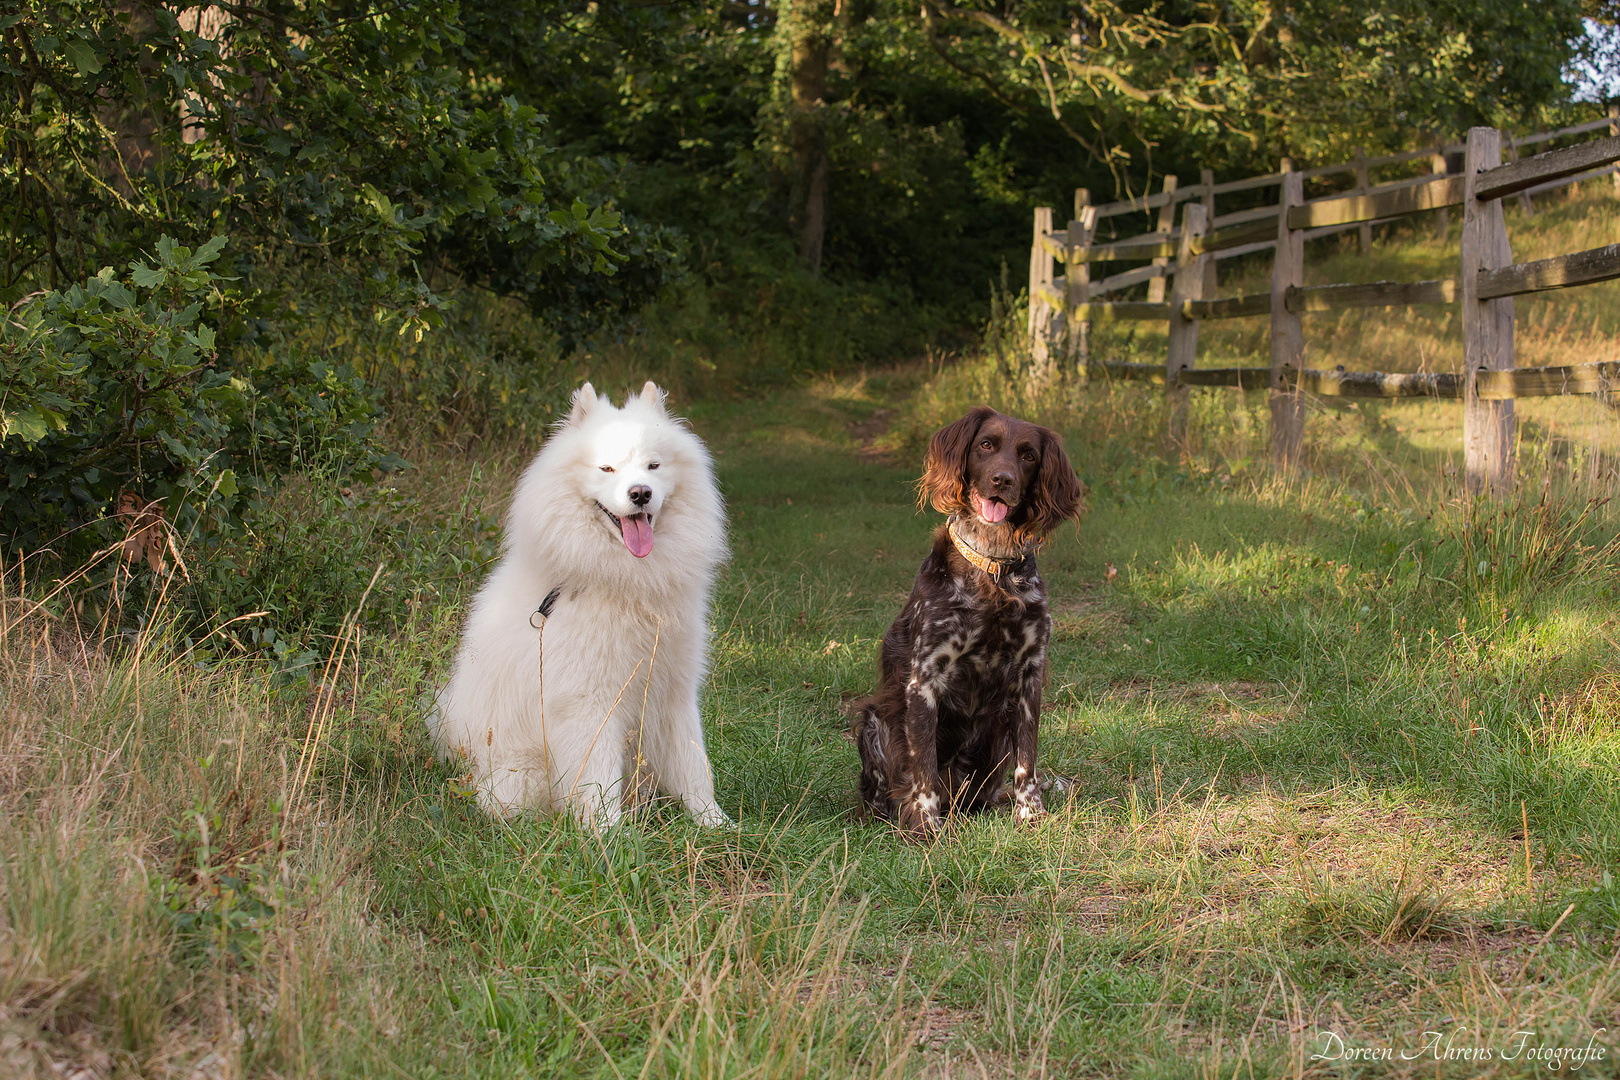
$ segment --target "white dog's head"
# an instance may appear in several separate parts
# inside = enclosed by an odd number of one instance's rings
[[[575,467],[571,471],[582,497],[594,503],[598,524],[637,558],[645,558],[653,550],[659,516],[681,482],[690,436],[667,415],[662,391],[649,380],[639,395],[628,398],[623,408],[614,408],[606,396],[599,397],[588,382],[574,394],[572,411],[563,426],[572,446]]]

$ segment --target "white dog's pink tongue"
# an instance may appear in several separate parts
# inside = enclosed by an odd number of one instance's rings
[[[986,521],[990,523],[996,523],[1001,521],[1006,517],[1008,510],[1007,504],[998,499],[986,499],[975,492],[973,496],[974,507],[977,513]]]
[[[621,518],[622,537],[627,548],[636,558],[645,558],[653,548],[654,537],[652,525],[645,514],[628,515]]]

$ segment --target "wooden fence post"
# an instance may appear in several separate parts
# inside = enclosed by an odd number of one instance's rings
[[[1096,210],[1090,203],[1089,190],[1081,188],[1075,191],[1075,218],[1068,223],[1065,266],[1066,300],[1065,308],[1069,362],[1081,382],[1088,381],[1090,370],[1090,356],[1089,343],[1090,317],[1081,313],[1089,300],[1090,265],[1080,257],[1091,245],[1095,230]]]
[[[1620,104],[1609,104],[1607,114],[1610,120],[1609,127],[1609,135],[1614,136],[1620,136]],[[1620,196],[1620,169],[1612,174],[1616,194]]]
[[[1513,400],[1481,400],[1478,396],[1477,373],[1482,370],[1511,370],[1514,366],[1514,318],[1512,297],[1479,300],[1479,272],[1513,264],[1500,198],[1481,204],[1475,194],[1480,171],[1501,164],[1502,133],[1493,128],[1477,127],[1468,130],[1464,174],[1463,220],[1460,268],[1460,302],[1464,350],[1465,405],[1463,434],[1467,490],[1471,495],[1488,492],[1501,497],[1510,491],[1514,477],[1515,412]]]
[[[1202,201],[1205,211],[1205,231],[1213,229],[1216,218],[1216,197],[1213,169],[1205,168],[1200,170],[1200,181],[1202,189]],[[1211,258],[1205,265],[1205,280],[1203,286],[1206,295],[1213,296],[1218,287],[1217,262]]]
[[[1430,158],[1431,175],[1444,176],[1448,172],[1443,144],[1436,147]],[[1449,232],[1449,208],[1443,207],[1437,211],[1436,226],[1436,238],[1442,242],[1446,239]]]
[[[1369,172],[1363,148],[1357,147],[1354,152],[1353,160],[1355,169],[1356,193],[1365,195],[1370,187]],[[1371,222],[1363,222],[1359,228],[1359,252],[1364,256],[1371,254],[1372,248]]]
[[[1178,184],[1177,175],[1165,175],[1163,182],[1163,192],[1166,197],[1166,201],[1159,211],[1156,232],[1170,233],[1174,228],[1176,201],[1174,197]],[[1164,302],[1166,287],[1165,277],[1156,277],[1148,283],[1148,301],[1155,303]],[[1152,265],[1156,267],[1167,266],[1170,260],[1166,257],[1159,257],[1152,260]]]
[[[1031,251],[1028,296],[1029,307],[1028,330],[1033,373],[1039,379],[1049,364],[1049,344],[1048,339],[1053,312],[1045,297],[1043,286],[1050,286],[1053,280],[1053,258],[1046,245],[1046,238],[1051,232],[1053,213],[1051,207],[1036,207],[1034,213],[1033,234]]]
[[[1304,203],[1302,174],[1285,167],[1280,188],[1278,215],[1278,232],[1271,283],[1271,366],[1269,399],[1271,424],[1270,437],[1270,455],[1273,466],[1278,472],[1292,470],[1298,466],[1302,449],[1304,401],[1298,387],[1298,374],[1303,366],[1304,341],[1301,314],[1287,310],[1288,290],[1303,286],[1304,231],[1289,228],[1288,208]]]
[[[1171,291],[1166,374],[1166,391],[1169,402],[1168,436],[1171,449],[1179,455],[1186,448],[1189,387],[1180,384],[1179,371],[1194,366],[1196,360],[1198,321],[1186,317],[1183,308],[1186,301],[1203,299],[1207,261],[1212,261],[1207,254],[1193,254],[1193,242],[1207,232],[1207,215],[1204,205],[1188,202],[1183,211],[1175,275]]]

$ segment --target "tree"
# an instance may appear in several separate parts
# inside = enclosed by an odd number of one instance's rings
[[[457,62],[464,34],[451,0],[404,0],[384,6],[304,0],[209,5],[66,0],[0,16],[0,70],[6,91],[0,109],[0,203],[12,210],[0,220],[6,243],[0,299],[79,279],[150,249],[162,232],[193,243],[224,232],[260,263],[293,257],[344,271],[367,302],[419,333],[436,322],[439,299],[426,283],[433,267],[522,296],[540,311],[577,322],[583,308],[622,308],[639,300],[602,286],[583,298],[577,282],[610,280],[627,257],[612,245],[628,231],[599,170],[564,168],[545,136],[545,119],[534,106],[501,94]],[[640,229],[643,266],[668,263],[667,236]],[[657,273],[634,284],[656,287]]]

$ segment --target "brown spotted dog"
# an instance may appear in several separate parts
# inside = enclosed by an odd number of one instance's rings
[[[882,640],[878,692],[854,705],[856,742],[863,762],[858,791],[868,811],[917,836],[937,832],[946,813],[980,810],[1004,802],[1007,772],[1012,771],[1015,819],[1028,822],[1044,812],[1036,773],[1038,725],[1051,621],[1035,555],[1046,534],[1081,511],[1082,488],[1056,432],[979,406],[932,436],[919,486],[919,502],[952,516],[938,531],[906,605]]]

